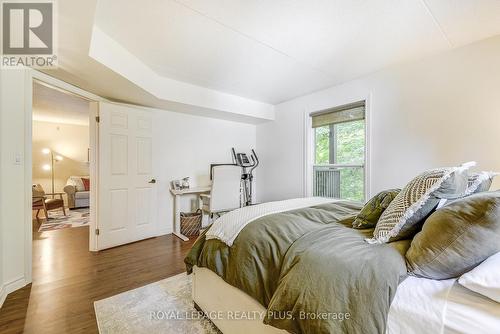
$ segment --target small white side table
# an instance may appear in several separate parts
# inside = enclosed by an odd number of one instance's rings
[[[171,194],[174,196],[174,209],[175,215],[174,219],[173,234],[179,238],[184,241],[188,241],[189,239],[181,233],[180,220],[180,198],[182,195],[197,194],[197,195],[210,192],[212,187],[207,186],[205,187],[197,187],[179,190],[170,189]],[[199,208],[201,208],[200,199],[198,195]]]

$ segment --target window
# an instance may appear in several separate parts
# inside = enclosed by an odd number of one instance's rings
[[[313,196],[332,197],[360,201],[364,201],[365,187],[365,104],[362,102],[311,114],[314,133],[314,155],[313,178]]]

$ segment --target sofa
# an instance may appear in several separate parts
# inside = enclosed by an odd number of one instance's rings
[[[67,181],[64,191],[67,195],[68,201],[68,205],[69,209],[72,209],[89,207],[90,201],[90,180],[88,176],[70,176]]]

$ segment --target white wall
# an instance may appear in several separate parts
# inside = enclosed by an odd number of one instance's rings
[[[263,201],[304,196],[304,112],[320,110],[370,97],[371,130],[371,195],[386,188],[403,186],[411,177],[428,168],[458,164],[465,161],[476,160],[480,169],[500,171],[500,156],[498,147],[500,137],[500,37],[496,37],[410,64],[399,65],[353,81],[289,101],[276,106],[276,121],[257,126],[257,144],[261,157],[262,167],[259,172],[259,199]],[[496,178],[493,189],[500,187],[500,177]]]
[[[33,121],[33,129],[32,127],[33,139],[32,146],[33,184],[41,184],[46,192],[51,192],[51,171],[44,170],[43,166],[50,163],[50,155],[46,155],[42,153],[42,148],[49,148],[63,157],[63,160],[55,163],[55,192],[62,192],[69,176],[84,176],[89,175],[88,151],[89,147],[89,126],[81,125],[58,123],[37,121]]]
[[[244,151],[249,153],[251,149],[256,147],[256,125],[247,124],[188,115],[179,113],[156,110],[154,114],[154,135],[155,142],[153,150],[158,170],[156,171],[159,209],[158,220],[161,234],[170,233],[172,229],[173,215],[173,199],[169,191],[170,181],[188,176],[191,177],[191,186],[203,186],[209,184],[209,167],[211,163],[231,163],[231,148],[235,147],[236,151]],[[183,196],[181,204],[181,210],[192,210],[196,202],[196,196]]]
[[[29,83],[31,76],[30,71],[18,70],[0,70],[1,95],[0,100],[0,160],[1,164],[0,175],[0,306],[7,294],[29,283],[31,279],[31,263],[25,261],[25,247],[27,235],[31,239],[29,205],[31,193],[24,190],[30,189],[32,160],[30,148],[31,140],[25,143],[25,132],[31,133],[32,124],[25,119],[25,108],[31,109],[31,99],[32,92]],[[230,147],[234,147],[239,151],[249,151],[256,146],[256,125],[248,124],[208,118],[158,110],[154,110],[154,132],[155,140],[154,153],[158,160],[155,167],[158,191],[160,234],[171,232],[173,219],[173,200],[168,190],[170,180],[188,176],[192,177],[192,186],[208,184],[209,164],[231,162]],[[193,197],[185,197],[181,203],[183,210],[190,210],[194,201]],[[18,154],[20,162],[15,164],[15,158]]]
[[[24,154],[25,144],[24,136],[26,131],[30,131],[31,127],[25,125],[25,96],[31,97],[31,89],[26,91],[25,86],[26,74],[25,70],[0,70],[1,91],[0,102],[0,150],[1,154],[0,159],[1,164],[0,175],[0,224],[1,236],[0,240],[1,286],[0,305],[3,301],[5,295],[25,285],[30,274],[25,269],[25,251],[24,244],[26,231],[29,227],[25,220],[25,204],[26,200],[25,185],[25,164],[29,164],[32,159]],[[20,159],[19,163],[14,162],[17,155]]]

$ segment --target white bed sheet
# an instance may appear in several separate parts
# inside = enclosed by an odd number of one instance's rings
[[[389,312],[387,334],[425,334],[486,333],[500,333],[500,304],[490,299],[469,290],[459,285],[456,279],[444,280],[435,280],[413,277],[409,277],[399,286]]]
[[[500,333],[500,303],[472,291],[462,286],[457,282],[455,282],[448,297],[444,325],[444,334],[461,333]]]

